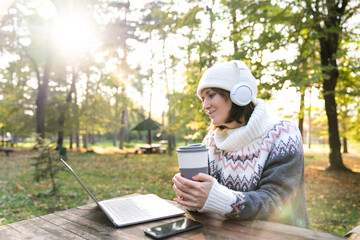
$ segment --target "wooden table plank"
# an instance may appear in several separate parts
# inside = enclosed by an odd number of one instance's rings
[[[57,216],[61,215],[61,217],[70,221],[80,223],[90,231],[99,238],[103,238],[106,237],[112,239],[130,239],[130,240],[146,238],[143,232],[145,228],[151,227],[159,225],[159,221],[150,222],[137,225],[119,228],[115,228],[111,222],[101,210],[95,204],[92,204],[72,209],[68,211],[55,213]],[[160,221],[163,223],[173,221],[181,218],[172,218],[166,220]]]
[[[228,220],[220,221],[213,218],[203,218],[195,217],[195,219],[203,223],[204,226],[202,231],[204,239],[242,239],[246,240],[261,239],[293,239],[295,240],[300,239],[304,239],[293,235],[289,235],[283,234],[279,237],[279,233],[274,232],[270,231],[265,231],[261,229],[255,229],[244,226],[238,223],[240,221],[234,221]],[[190,233],[191,234],[199,234],[197,233],[189,232],[184,235],[184,237],[191,237]]]
[[[124,227],[116,228],[101,210],[94,204],[89,204],[83,206],[31,219],[10,224],[4,226],[0,226],[0,239],[101,239],[126,239],[130,240],[143,239],[151,239],[144,234],[143,230],[147,228],[178,220],[184,218],[183,216],[156,221]],[[230,220],[215,214],[208,214],[193,212],[187,212],[186,217],[199,221],[203,224],[202,228],[197,229],[174,236],[170,239],[179,240],[189,239],[196,240],[219,240],[233,240],[238,239],[247,240],[260,239],[258,240],[277,239],[289,239],[293,240],[310,239],[315,239],[338,240],[343,238],[329,234],[314,231],[281,224],[263,221],[242,221]]]
[[[46,234],[46,238],[51,239],[72,239],[77,240],[90,239],[92,238],[89,238],[85,235],[80,234],[76,231],[69,231],[69,229],[60,227],[52,222],[43,217],[39,217],[34,219],[28,220],[35,226],[47,232],[48,234]],[[48,238],[49,234],[52,238]]]
[[[70,224],[71,224],[72,228],[78,232],[86,232],[98,238],[109,238],[113,232],[117,230],[112,224],[110,220],[107,219],[106,215],[99,210],[95,210],[96,207],[94,205],[93,209],[88,210],[84,210],[77,208],[71,210],[73,211],[59,212],[54,214]],[[131,239],[124,236],[123,240],[124,239]]]
[[[301,232],[298,227],[291,226],[272,222],[262,221],[241,221],[240,224],[249,228],[254,229],[260,229],[273,232],[286,234],[292,236],[296,236],[308,239],[320,239],[322,238],[328,240],[338,240],[340,237],[332,235],[327,233],[319,232],[308,229],[301,229]]]
[[[0,239],[7,239],[11,240],[14,239],[21,239],[23,236],[24,235],[11,225],[6,225],[4,226],[0,226]]]
[[[311,230],[277,223],[265,221],[244,221],[230,220],[220,216],[220,215],[193,212],[192,215],[195,219],[203,223],[209,230],[216,229],[216,234],[223,231],[230,234],[232,236],[237,236],[242,238],[240,239],[247,239],[246,236],[256,236],[256,239],[318,239],[335,240],[344,239],[344,238],[326,233],[318,232]],[[270,238],[265,236],[272,236]],[[248,239],[254,239],[253,237]]]
[[[55,228],[56,227],[59,228],[63,231],[64,235],[64,239],[91,239],[98,238],[101,236],[98,231],[93,231],[85,226],[82,225],[77,222],[67,220],[67,219],[60,216],[56,214],[52,214],[50,215],[46,215],[40,218],[44,219],[43,220],[53,224]]]
[[[28,236],[36,236],[36,238],[40,240],[44,239],[51,239],[49,240],[55,239],[59,239],[51,233],[39,227],[36,223],[38,220],[38,218],[33,218],[35,219],[26,220],[18,222],[13,223],[12,222],[11,227],[15,229],[20,233],[21,233],[22,237],[21,239],[25,239],[27,235]]]

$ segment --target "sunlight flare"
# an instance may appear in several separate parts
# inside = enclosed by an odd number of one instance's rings
[[[65,16],[67,17],[60,18],[56,21],[54,26],[53,33],[54,38],[56,43],[61,50],[67,53],[78,53],[89,48],[90,41],[93,37],[92,29],[89,23],[84,19],[77,16]]]
[[[50,1],[48,0],[44,0],[46,1],[42,1],[38,6],[36,10],[39,15],[40,16],[45,19],[49,20],[52,19],[56,16],[57,12],[55,5]]]

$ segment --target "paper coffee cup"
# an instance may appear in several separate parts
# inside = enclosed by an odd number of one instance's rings
[[[192,180],[193,179],[191,178],[199,173],[203,173],[208,174],[208,150],[205,145],[201,144],[194,144],[192,145],[180,147],[177,151],[178,158],[179,170],[183,177],[187,178]]]

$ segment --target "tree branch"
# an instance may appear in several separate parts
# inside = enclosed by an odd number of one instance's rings
[[[23,50],[24,52],[26,57],[28,58],[33,66],[35,72],[38,80],[38,85],[40,88],[41,84],[41,77],[40,72],[39,70],[36,62],[24,48]]]
[[[360,2],[358,5],[350,9],[349,10],[349,11],[344,14],[344,18],[342,19],[341,24],[342,25],[346,22],[360,9]]]

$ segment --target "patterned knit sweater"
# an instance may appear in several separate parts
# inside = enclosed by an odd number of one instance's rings
[[[208,133],[204,140],[209,149],[209,173],[217,180],[213,185],[206,202],[200,212],[213,212],[221,214],[227,217],[245,220],[254,219],[260,219],[273,221],[301,227],[308,227],[309,223],[305,200],[304,179],[304,159],[301,136],[297,127],[289,121],[271,121],[266,112],[265,102],[257,98],[257,103],[253,113],[247,125],[236,129],[215,130]]]

